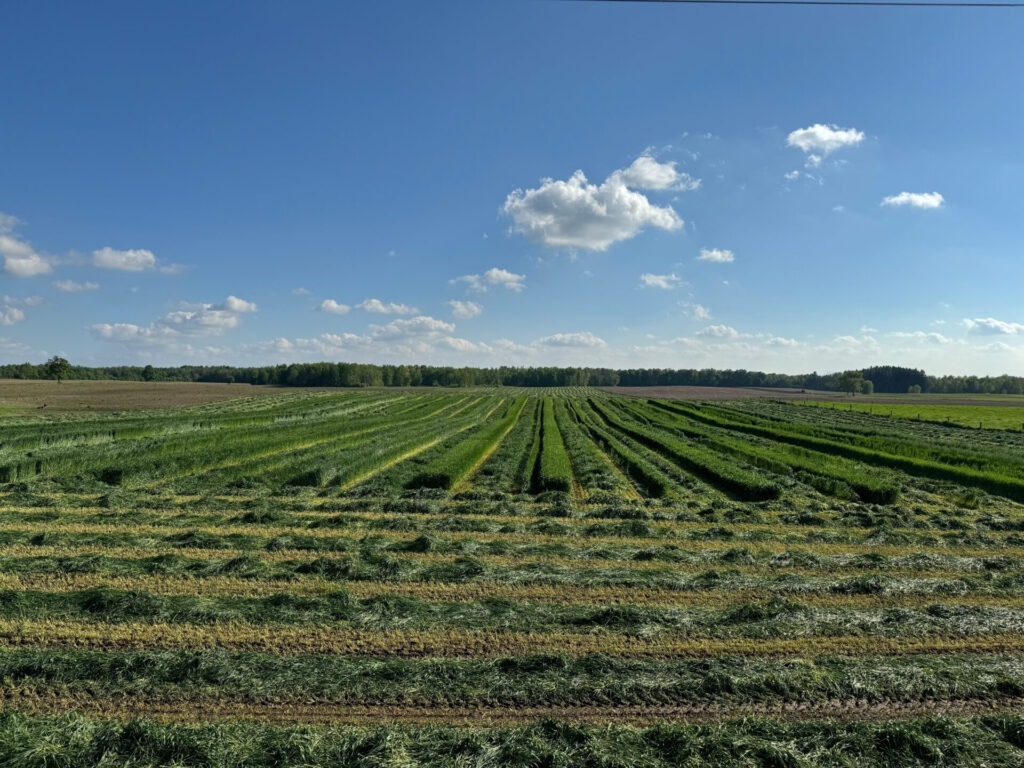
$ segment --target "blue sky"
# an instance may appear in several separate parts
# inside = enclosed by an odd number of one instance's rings
[[[14,3],[3,10],[0,196],[0,360],[13,363],[60,354],[80,364],[268,363],[319,360],[486,365],[513,364],[744,368],[786,372],[829,371],[876,364],[908,364],[936,373],[1024,374],[1024,225],[1019,211],[1024,167],[1021,10],[692,6],[528,0],[523,2],[367,3]]]

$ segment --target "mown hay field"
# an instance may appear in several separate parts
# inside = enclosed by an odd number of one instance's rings
[[[687,402],[620,397],[591,389],[512,390],[283,392],[161,411],[2,419],[0,430],[0,751],[8,765],[668,766],[673,765],[1023,765],[1024,757],[1024,435],[774,401]]]

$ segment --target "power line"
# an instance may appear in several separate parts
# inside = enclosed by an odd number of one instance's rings
[[[568,0],[575,2],[638,3],[687,4],[754,5],[815,6],[856,6],[879,7],[982,8],[1024,8],[1024,2],[962,2],[955,0],[945,2],[930,0],[915,2],[911,0]]]

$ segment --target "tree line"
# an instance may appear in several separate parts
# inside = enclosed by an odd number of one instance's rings
[[[552,387],[573,386],[685,386],[786,388],[848,392],[855,381],[860,381],[855,391],[876,393],[904,393],[908,392],[1024,394],[1024,377],[928,376],[923,370],[894,366],[877,366],[865,369],[824,374],[782,374],[736,369],[624,369],[565,367],[525,367],[505,366],[492,368],[319,362],[255,367],[199,366],[156,367],[151,365],[90,367],[65,364],[56,377],[53,360],[38,365],[29,363],[0,365],[0,379],[48,379],[241,383],[295,387],[351,387],[428,386],[451,387],[488,386]]]

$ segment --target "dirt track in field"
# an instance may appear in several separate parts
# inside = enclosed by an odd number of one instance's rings
[[[951,406],[960,405],[1006,407],[1024,407],[1024,396],[988,396],[974,397],[965,395],[891,394],[861,395],[853,396],[838,392],[781,388],[673,386],[629,387],[600,387],[603,391],[633,397],[678,400],[697,400],[720,401],[762,399],[793,401],[852,402],[870,404],[902,404]]]
[[[367,704],[321,701],[257,701],[201,697],[160,698],[150,695],[131,694],[95,697],[87,693],[28,689],[0,693],[0,711],[17,710],[34,714],[53,714],[74,711],[90,716],[124,720],[140,718],[169,722],[245,721],[251,722],[353,725],[449,725],[469,727],[517,726],[544,719],[593,724],[628,724],[644,726],[670,722],[700,724],[752,717],[768,717],[783,720],[815,720],[848,721],[903,719],[930,716],[967,717],[1024,711],[1023,698],[894,701],[834,700],[810,703],[798,702],[758,703],[698,703],[675,705],[566,705],[510,707],[492,706],[453,706],[442,704]]]

